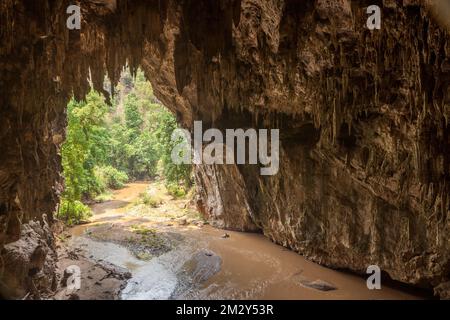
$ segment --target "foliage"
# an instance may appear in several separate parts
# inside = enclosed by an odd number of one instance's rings
[[[79,201],[75,200],[74,201],[65,199],[63,198],[60,204],[58,215],[59,218],[63,218],[66,222],[68,225],[77,224],[87,220],[90,217],[92,213],[90,208]]]
[[[174,164],[172,160],[172,149],[181,141],[172,141],[172,133],[177,127],[176,119],[168,111],[159,113],[157,121],[159,125],[155,131],[157,142],[157,147],[163,166],[163,170],[162,174],[166,181],[166,186],[177,185],[185,190],[185,191],[192,187],[192,179],[191,175],[192,171],[192,166],[183,164],[179,165]]]
[[[151,195],[145,192],[146,193],[141,193],[139,196],[139,203],[141,203],[147,206],[149,206],[153,208],[156,208],[163,204],[163,200],[161,198],[154,196]]]
[[[187,192],[186,188],[184,188],[184,187],[174,183],[168,183],[166,186],[167,189],[169,194],[176,198],[182,198],[186,196]]]
[[[128,93],[119,101],[123,101],[123,115],[113,118],[110,129],[111,137],[111,153],[110,162],[115,167],[126,172],[132,179],[141,179],[152,178],[159,175],[165,178],[168,183],[179,183],[187,190],[192,186],[191,165],[176,165],[172,162],[171,153],[175,143],[171,141],[172,131],[178,127],[176,120],[172,113],[162,106],[154,96],[150,83],[146,81],[142,72],[138,71],[134,82],[129,80],[130,76],[127,72],[123,76],[123,88],[127,87]],[[158,162],[161,162],[162,171],[158,171]]]
[[[111,166],[103,166],[101,167],[96,167],[94,170],[95,176],[102,190],[105,190],[109,188],[115,190],[123,188],[125,184],[129,179],[127,174]]]
[[[171,153],[175,143],[171,141],[172,131],[177,128],[176,119],[155,97],[151,86],[142,72],[138,71],[135,78],[126,70],[116,90],[117,94],[112,100],[113,106],[107,105],[103,96],[93,90],[88,95],[85,101],[71,101],[68,105],[68,125],[66,141],[62,148],[62,163],[66,186],[58,216],[67,221],[78,221],[87,211],[81,201],[95,198],[111,189],[121,189],[129,180],[144,180],[159,176],[165,179],[175,197],[181,196],[192,186],[191,165],[174,165],[171,159]],[[145,199],[149,206],[158,205],[149,199]]]
[[[104,121],[107,111],[107,107],[102,96],[94,91],[91,91],[84,102],[77,102],[73,99],[68,106],[68,125],[66,141],[62,148],[62,158],[63,172],[65,179],[66,187],[62,198],[62,202],[58,213],[58,217],[71,223],[78,222],[87,215],[89,209],[81,203],[81,199],[94,195],[102,190],[95,178],[94,171],[95,164],[103,162],[105,160],[107,152],[106,142],[108,139],[108,133],[104,125]]]

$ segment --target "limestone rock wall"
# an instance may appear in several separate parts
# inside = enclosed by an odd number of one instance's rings
[[[52,288],[55,256],[52,235],[49,228],[62,186],[59,147],[64,138],[65,106],[72,93],[81,99],[89,89],[88,76],[97,89],[101,89],[105,73],[115,82],[127,60],[132,69],[141,66],[152,83],[159,99],[174,112],[183,127],[190,128],[194,120],[203,120],[206,127],[229,128],[279,128],[281,137],[280,173],[270,177],[259,176],[259,166],[197,166],[196,171],[200,210],[217,226],[237,230],[260,231],[273,240],[325,265],[362,272],[371,264],[377,264],[394,279],[435,290],[443,297],[448,296],[450,265],[449,219],[450,151],[450,39],[447,21],[448,6],[445,1],[411,0],[398,1],[304,0],[112,0],[80,1],[84,20],[80,32],[66,29],[66,8],[72,1],[37,0],[33,1],[3,0],[0,5],[0,146],[0,296],[18,299],[30,293],[36,298]],[[382,6],[382,30],[369,31],[365,26],[367,15],[364,10],[370,3]]]

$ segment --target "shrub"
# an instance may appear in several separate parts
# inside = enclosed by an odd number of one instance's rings
[[[58,218],[63,220],[70,225],[74,224],[78,224],[82,222],[87,220],[92,214],[92,212],[90,208],[79,201],[71,201],[66,199],[62,199],[60,205],[59,209],[57,214]]]
[[[102,167],[95,167],[94,173],[97,179],[99,186],[99,188],[103,188],[103,190],[107,188],[116,189],[120,189],[124,187],[124,185],[129,179],[127,174],[111,166],[106,166]]]
[[[157,208],[158,207],[163,203],[162,199],[153,196],[148,194],[149,193],[141,193],[139,196],[139,202],[145,205],[149,206],[153,208]]]
[[[173,183],[170,183],[166,185],[166,189],[167,188],[169,194],[176,198],[181,198],[186,196],[187,192],[184,187]]]

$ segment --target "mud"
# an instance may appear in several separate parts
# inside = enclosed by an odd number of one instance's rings
[[[130,184],[125,189],[115,192],[113,200],[91,206],[95,213],[89,224],[75,227],[63,233],[67,238],[60,240],[59,249],[63,254],[59,264],[60,278],[64,279],[64,269],[73,264],[80,266],[82,277],[80,290],[71,292],[63,288],[55,298],[60,299],[268,299],[422,299],[422,295],[413,292],[395,289],[383,285],[381,290],[368,290],[364,278],[322,267],[289,250],[275,244],[260,234],[226,231],[216,229],[204,223],[190,206],[189,200],[177,200],[168,195],[160,182]],[[157,207],[152,208],[138,203],[139,196],[143,191],[161,200]]]

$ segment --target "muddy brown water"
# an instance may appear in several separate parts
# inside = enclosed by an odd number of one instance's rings
[[[133,183],[114,193],[114,200],[92,206],[95,213],[91,224],[76,227],[71,229],[72,238],[69,245],[73,248],[80,248],[93,260],[105,261],[130,271],[132,276],[120,294],[120,299],[421,299],[419,295],[406,291],[383,286],[381,290],[368,290],[365,278],[326,268],[314,263],[295,253],[273,243],[262,235],[227,231],[229,237],[223,238],[225,231],[216,229],[210,226],[180,225],[171,219],[154,221],[147,217],[139,217],[129,214],[132,202],[143,192],[153,187],[151,183]],[[127,246],[120,244],[121,233],[126,233],[124,227],[141,223],[151,225],[159,232],[168,236],[178,243],[171,250],[148,260],[138,259]],[[336,290],[322,291],[303,285],[316,280],[332,285]],[[162,212],[174,210],[173,206],[167,209],[161,208]],[[100,240],[95,237],[97,233],[102,235]],[[163,206],[170,204],[170,199]]]

